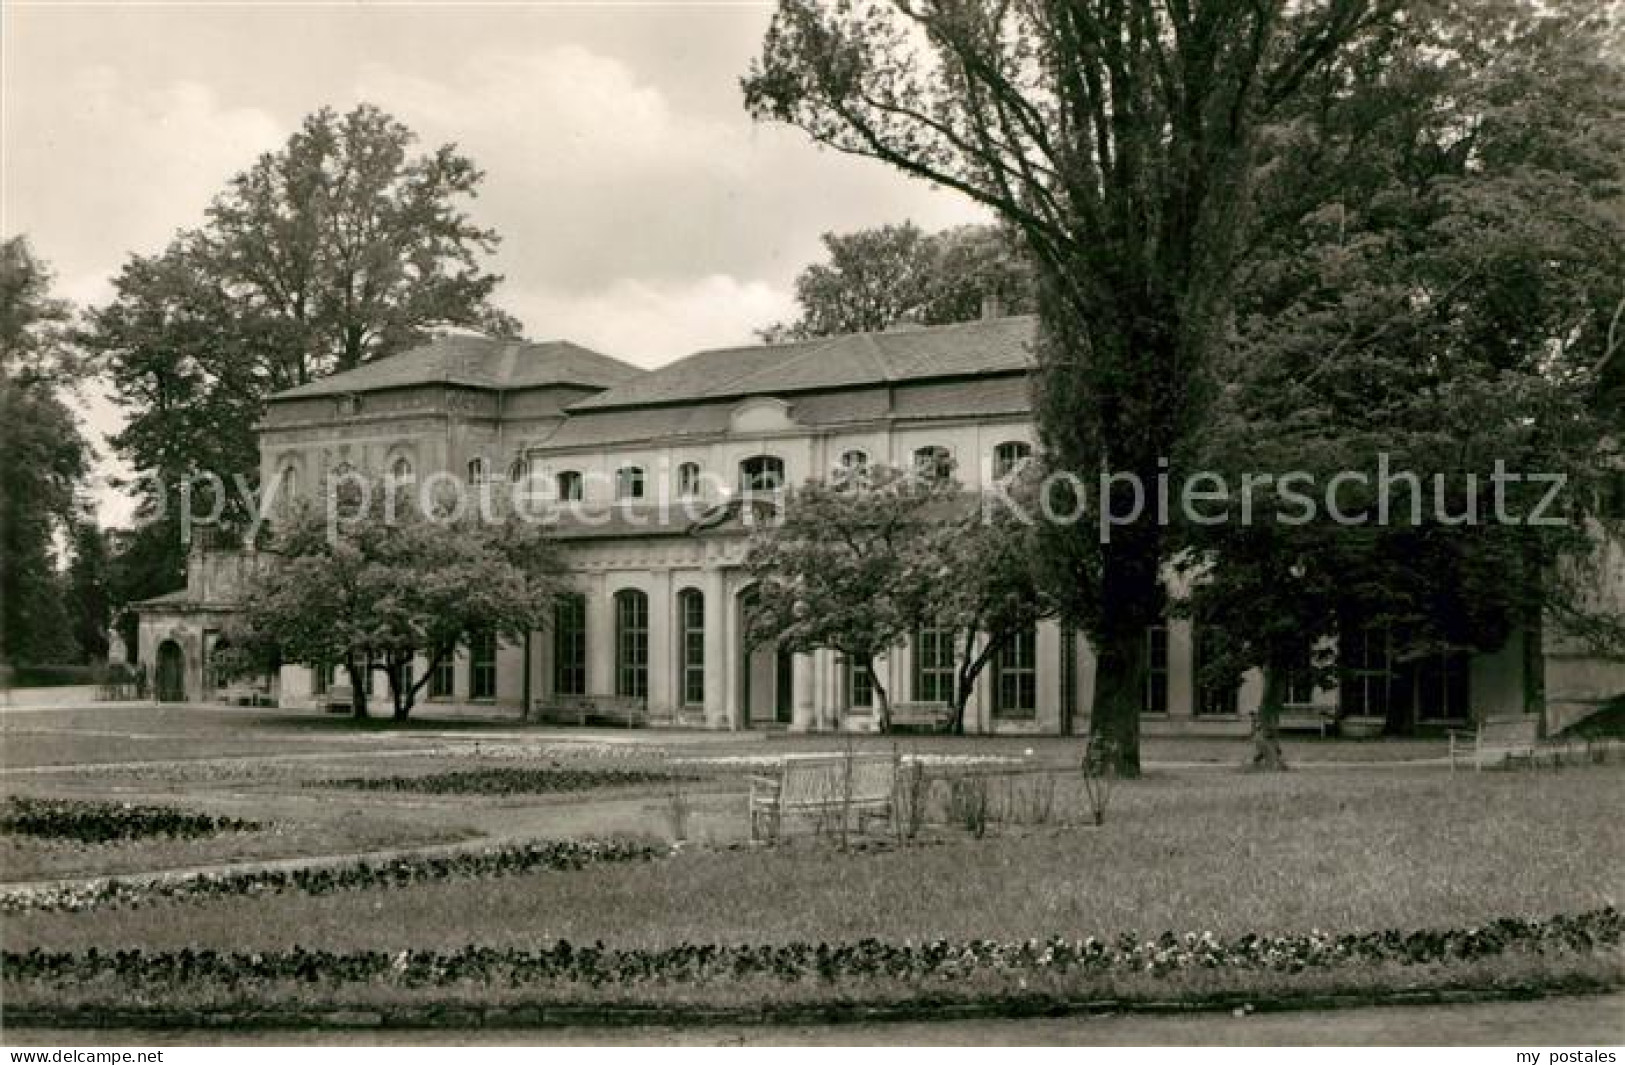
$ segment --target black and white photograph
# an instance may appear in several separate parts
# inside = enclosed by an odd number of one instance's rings
[[[8,1063],[207,1063],[298,1053],[373,1061],[733,1047],[1064,1048],[1126,1062],[1322,1053],[1532,1065],[1621,1065],[1625,1026],[1625,0],[5,0],[0,6],[0,1045]]]

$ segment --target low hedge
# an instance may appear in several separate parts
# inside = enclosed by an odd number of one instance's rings
[[[1611,908],[1541,919],[1507,918],[1463,929],[1214,937],[1210,932],[1140,938],[1131,933],[1109,939],[985,940],[887,943],[868,938],[854,943],[796,943],[730,946],[686,943],[662,949],[618,949],[560,941],[550,949],[528,950],[469,946],[452,953],[363,951],[343,953],[298,948],[281,952],[229,953],[210,950],[85,952],[3,951],[0,964],[7,980],[72,985],[112,980],[127,988],[168,988],[200,982],[225,987],[266,982],[383,985],[408,988],[448,988],[461,985],[518,987],[558,983],[623,988],[637,984],[694,985],[765,979],[778,982],[899,981],[911,985],[952,983],[984,977],[1017,978],[1168,976],[1206,971],[1289,974],[1392,963],[1404,967],[1479,962],[1515,952],[1538,956],[1617,949],[1625,926],[1617,909]]]
[[[11,668],[10,685],[19,688],[81,686],[101,684],[107,676],[107,668],[100,664],[39,664],[35,665],[16,665]]]
[[[76,912],[115,906],[136,906],[158,902],[198,900],[214,897],[293,892],[317,895],[340,891],[398,887],[450,879],[512,875],[542,870],[577,869],[596,862],[650,860],[670,854],[668,846],[645,839],[618,838],[538,841],[475,851],[374,860],[364,859],[337,865],[200,874],[172,879],[134,880],[111,879],[84,884],[0,891],[0,913],[58,910]]]
[[[324,780],[307,783],[312,787],[335,787],[374,791],[391,791],[455,795],[459,794],[492,795],[560,793],[602,788],[693,781],[696,777],[659,771],[605,768],[529,768],[497,767],[446,772],[415,776],[363,777]]]
[[[230,831],[246,831],[259,828],[258,823],[235,818],[202,814],[171,807],[23,797],[9,798],[0,809],[0,833],[93,844],[128,841],[156,837],[184,839],[204,837]]]

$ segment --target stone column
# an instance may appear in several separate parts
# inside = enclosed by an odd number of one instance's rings
[[[615,641],[613,603],[609,593],[606,574],[596,574],[588,581],[585,599],[588,650],[587,657],[587,694],[592,695],[609,694],[615,692]]]
[[[814,657],[808,653],[797,653],[792,656],[792,718],[790,730],[796,732],[805,732],[814,729],[815,696]]]
[[[705,598],[705,721],[709,728],[729,728],[732,723],[732,667],[728,629],[729,600],[724,572],[718,567],[705,572],[704,588]]]

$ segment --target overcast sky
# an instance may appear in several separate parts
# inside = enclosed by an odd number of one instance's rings
[[[415,129],[426,147],[456,141],[488,174],[473,214],[504,237],[493,265],[506,279],[495,297],[536,339],[565,338],[648,367],[705,347],[750,341],[752,329],[792,315],[792,277],[819,254],[818,235],[910,218],[929,230],[982,217],[970,204],[871,162],[818,151],[798,130],[755,126],[743,112],[738,81],[759,46],[772,6],[734,3],[470,4],[74,4],[7,1],[0,26],[0,231],[26,234],[57,275],[57,292],[83,305],[108,299],[111,278],[130,254],[159,252],[177,229],[197,225],[210,198],[260,153],[280,147],[305,114],[323,105],[377,104]],[[91,396],[85,405],[97,439],[119,423],[112,406]],[[103,518],[120,521],[125,509],[109,500]]]

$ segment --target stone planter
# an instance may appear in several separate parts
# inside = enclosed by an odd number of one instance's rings
[[[1372,739],[1382,735],[1386,722],[1384,718],[1375,716],[1352,715],[1341,718],[1338,723],[1338,732],[1341,737],[1351,739]]]

